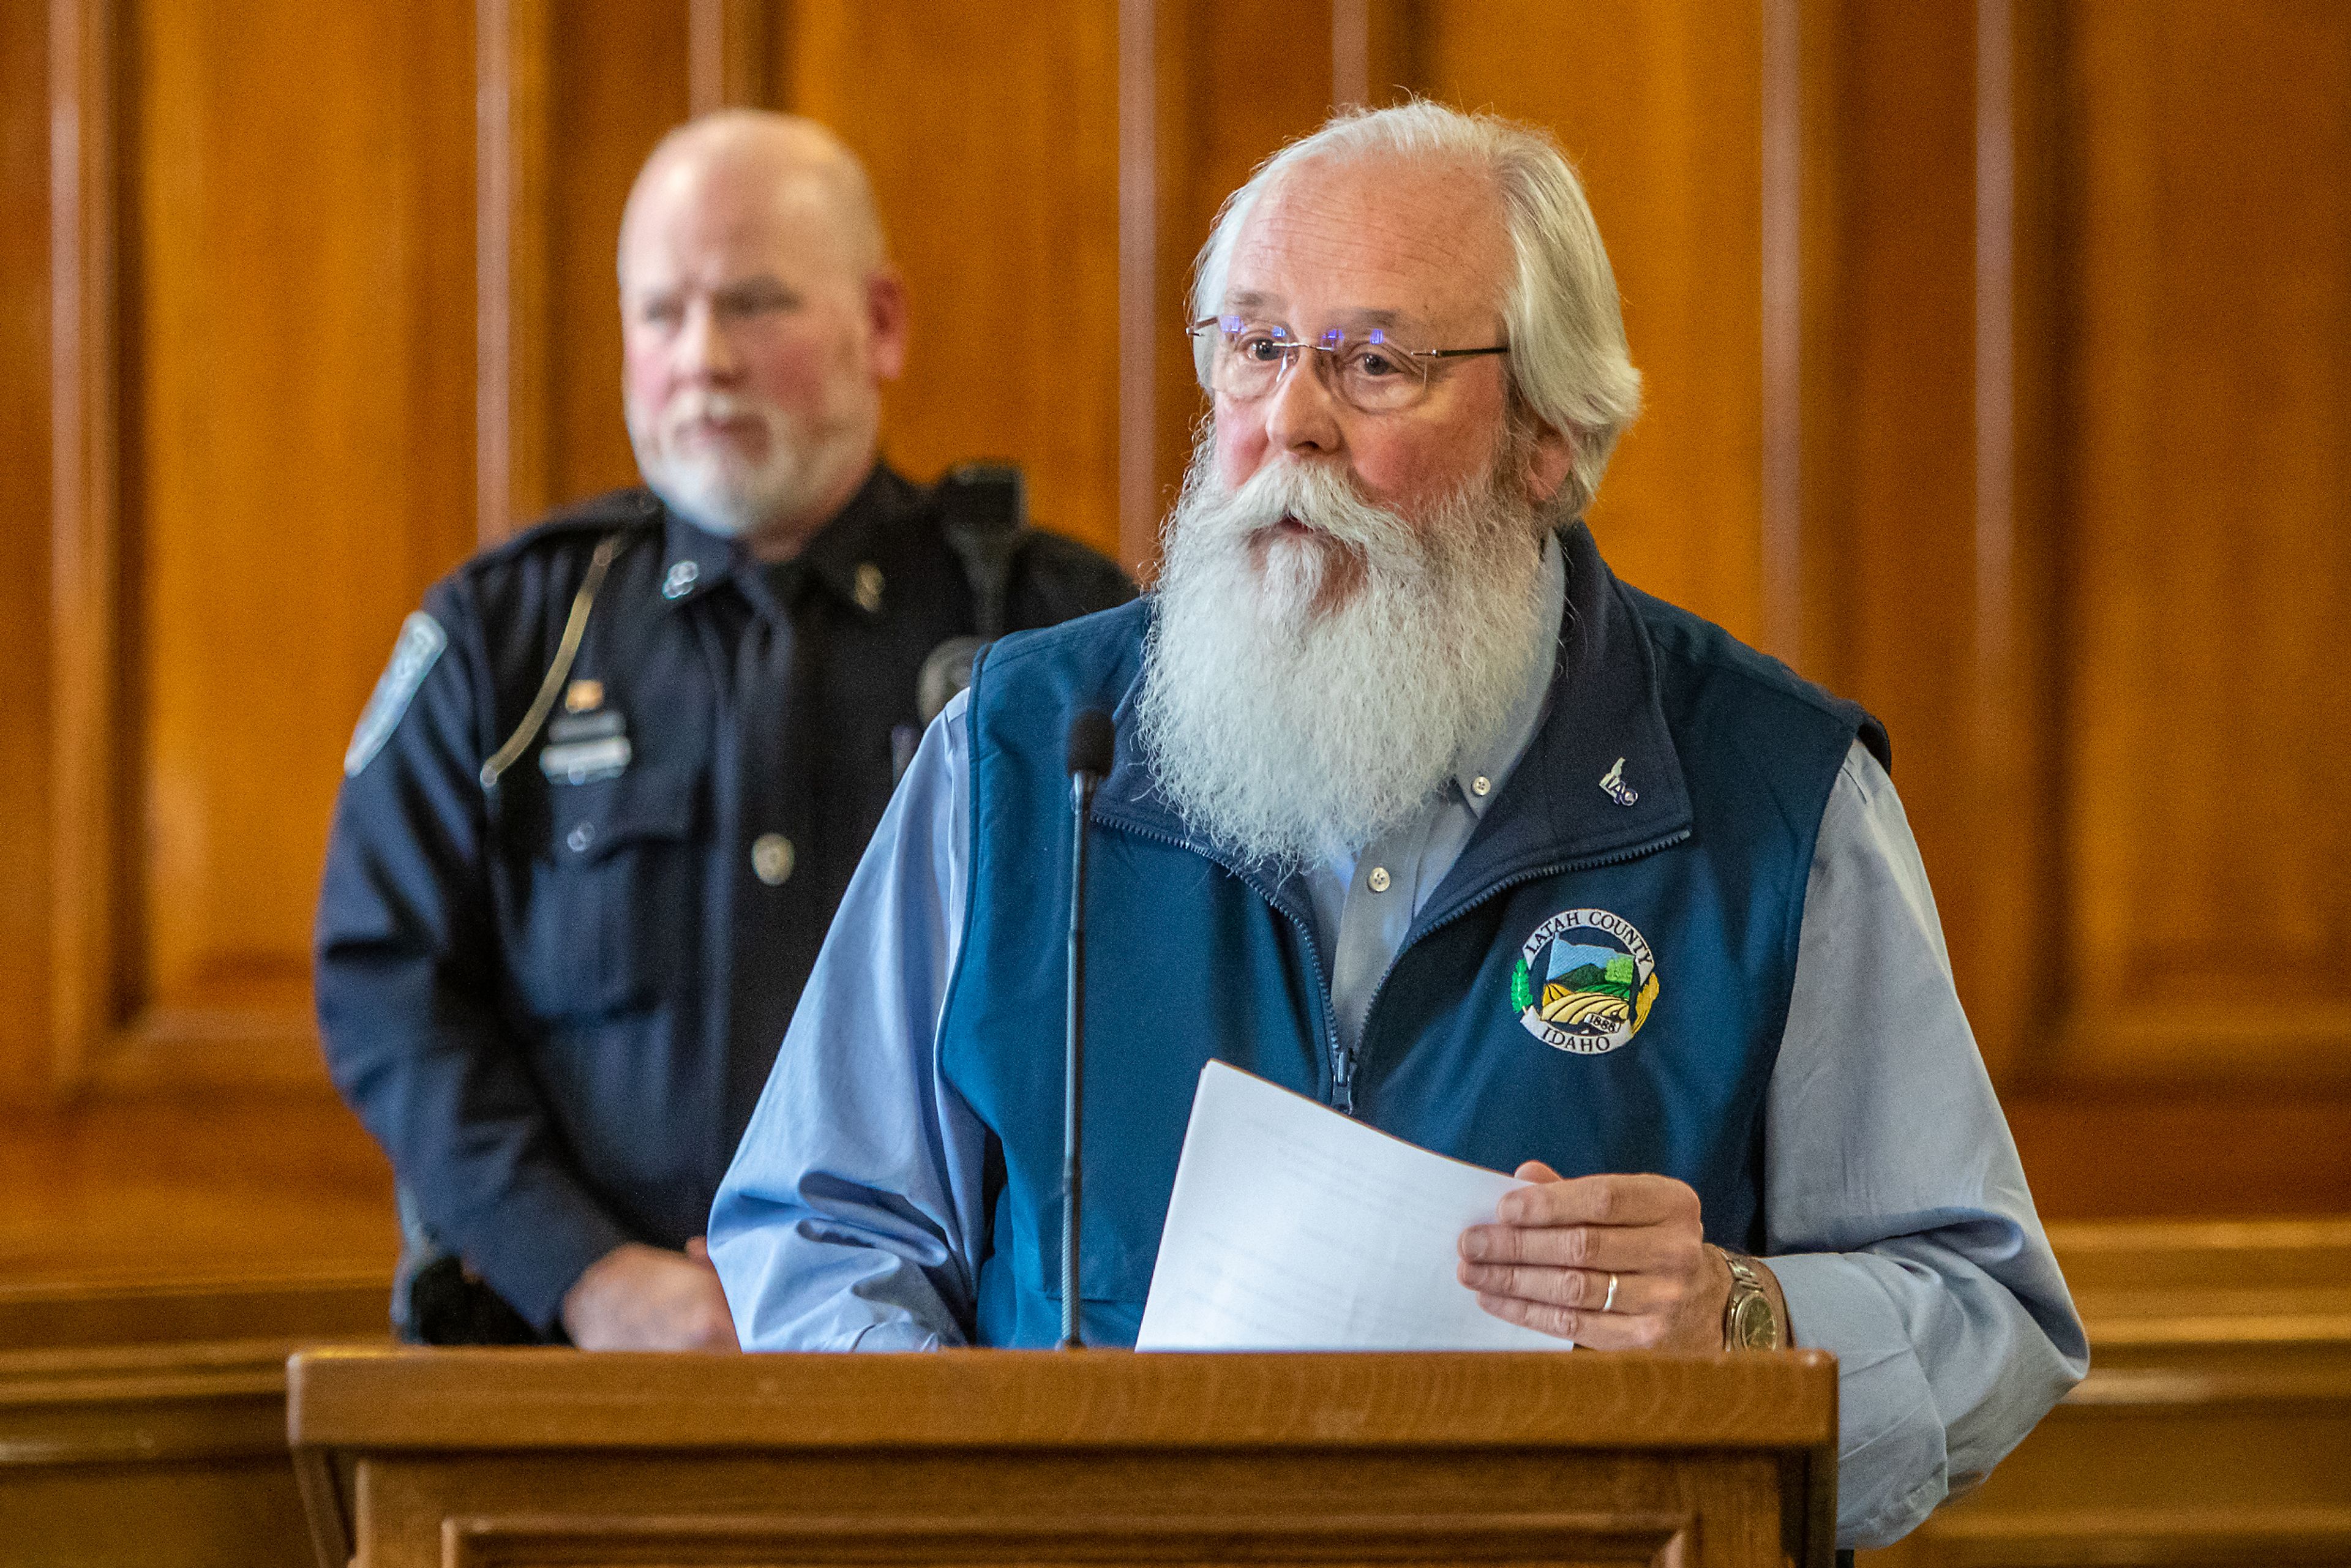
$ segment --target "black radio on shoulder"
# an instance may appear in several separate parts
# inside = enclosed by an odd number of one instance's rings
[[[957,465],[944,476],[935,489],[945,537],[963,568],[974,596],[974,632],[942,641],[925,659],[916,684],[921,723],[926,727],[954,695],[969,685],[972,663],[981,646],[1003,633],[1007,622],[1012,569],[1027,530],[1024,476],[1019,465],[1004,461],[977,461]]]

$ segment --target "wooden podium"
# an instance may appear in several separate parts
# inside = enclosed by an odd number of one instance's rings
[[[549,1564],[1827,1564],[1832,1562],[1836,1424],[1835,1364],[1822,1353],[1696,1356],[1558,1354],[1139,1354],[1119,1352],[740,1356],[338,1349],[298,1354],[289,1364],[289,1436],[321,1568],[521,1568]]]

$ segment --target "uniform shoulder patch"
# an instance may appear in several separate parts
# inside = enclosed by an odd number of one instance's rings
[[[374,758],[399,723],[430,670],[448,643],[445,631],[433,616],[421,611],[411,613],[402,623],[389,662],[360,718],[344,759],[345,777],[355,778]]]

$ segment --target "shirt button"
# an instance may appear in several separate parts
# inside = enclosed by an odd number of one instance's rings
[[[573,827],[566,837],[566,843],[574,853],[584,853],[593,842],[595,834],[592,824],[583,821]]]
[[[1482,775],[1474,778],[1471,784],[1472,792],[1479,797],[1483,797],[1489,794],[1492,787],[1489,778]]]
[[[1385,868],[1375,866],[1371,872],[1368,879],[1369,886],[1374,893],[1384,893],[1391,885],[1391,875]]]
[[[684,596],[698,578],[698,564],[694,560],[687,559],[675,562],[670,567],[663,585],[662,591],[664,597],[674,601]]]
[[[759,835],[751,846],[751,864],[755,874],[761,883],[770,887],[778,886],[787,881],[794,870],[796,857],[793,843],[781,833],[769,832]]]

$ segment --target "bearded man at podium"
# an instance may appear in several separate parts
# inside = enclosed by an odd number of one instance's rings
[[[746,1347],[780,1350],[1051,1343],[1059,1322],[1063,937],[1069,917],[1063,734],[1081,710],[1113,714],[1115,760],[1092,805],[1081,1309],[1089,1341],[1132,1343],[1147,1292],[1196,1080],[1219,1058],[1424,1147],[1532,1181],[1462,1237],[1459,1279],[1491,1313],[1601,1349],[1795,1343],[1840,1358],[1840,1543],[1882,1544],[1981,1477],[2086,1370],[2086,1345],[1953,986],[1936,914],[1876,721],[1709,624],[1616,580],[1581,519],[1638,399],[1610,267],[1573,171],[1540,133],[1423,102],[1342,117],[1274,157],[1226,204],[1198,263],[1189,328],[1213,411],[1167,531],[1164,578],[1144,602],[998,643],[928,734],[848,894],[710,1219],[710,1246]]]

